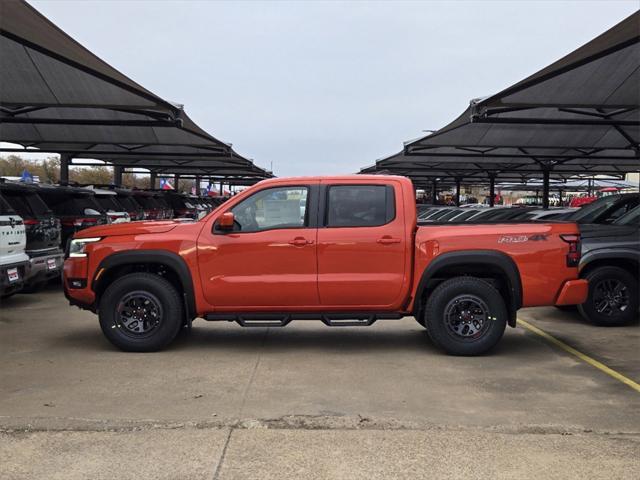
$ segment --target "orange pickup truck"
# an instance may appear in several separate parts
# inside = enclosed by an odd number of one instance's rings
[[[348,176],[270,179],[261,182],[230,199],[201,220],[193,222],[160,221],[105,225],[76,232],[64,266],[64,290],[71,304],[96,312],[104,335],[116,346],[126,351],[152,351],[164,348],[194,319],[234,321],[243,326],[283,326],[295,319],[317,319],[329,326],[369,326],[377,320],[414,316],[427,330],[431,340],[449,354],[474,355],[488,351],[500,340],[507,324],[515,327],[517,311],[520,307],[581,304],[587,298],[588,282],[579,278],[580,236],[575,223],[454,224],[418,226],[412,181],[400,176]]]

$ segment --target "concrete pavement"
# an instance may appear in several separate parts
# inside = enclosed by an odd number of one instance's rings
[[[3,303],[0,313],[0,425],[0,465],[8,465],[9,478],[101,478],[98,473],[115,463],[112,478],[244,478],[412,478],[432,471],[437,478],[538,476],[541,471],[557,478],[605,478],[626,478],[628,473],[639,468],[640,396],[625,385],[559,350],[524,329],[509,329],[498,349],[490,356],[462,359],[443,355],[430,344],[424,330],[412,319],[381,322],[371,327],[328,328],[317,322],[295,322],[282,329],[243,329],[234,324],[195,321],[192,333],[183,336],[167,351],[150,354],[125,354],[114,349],[102,336],[95,315],[67,306],[61,292],[51,289],[39,295],[18,295]],[[523,310],[520,316],[637,380],[639,328],[597,329],[554,309]]]

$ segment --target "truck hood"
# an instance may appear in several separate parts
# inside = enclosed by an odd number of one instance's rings
[[[186,222],[166,220],[164,221],[145,221],[125,223],[119,223],[96,226],[81,230],[74,235],[74,238],[102,237],[124,235],[154,234],[165,233],[171,231],[177,226]]]
[[[621,225],[620,226],[608,224],[581,224],[579,227],[582,238],[592,238],[615,237],[622,237],[632,234],[636,229],[636,232],[638,227]]]

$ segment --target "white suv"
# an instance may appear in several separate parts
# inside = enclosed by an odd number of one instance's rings
[[[0,298],[5,298],[22,289],[27,273],[29,262],[29,256],[25,253],[26,241],[26,236],[25,227],[22,218],[16,214],[5,199],[0,196]]]

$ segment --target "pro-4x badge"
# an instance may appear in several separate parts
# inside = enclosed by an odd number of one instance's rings
[[[546,241],[548,238],[548,234],[534,234],[532,235],[503,235],[498,239],[498,243],[523,243],[529,241]]]

